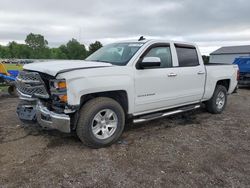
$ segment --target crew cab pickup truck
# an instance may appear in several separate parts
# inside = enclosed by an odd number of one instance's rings
[[[213,65],[205,66],[196,44],[158,40],[134,40],[114,43],[104,46],[85,60],[71,61],[66,60],[27,64],[17,78],[17,89],[21,100],[16,112],[21,120],[37,122],[41,127],[49,129],[56,129],[66,133],[75,132],[84,144],[93,148],[105,147],[117,141],[123,132],[126,120],[132,120],[135,124],[198,108],[204,103],[208,111],[215,114],[221,113],[225,108],[227,101],[227,95],[232,93],[237,86],[238,65]]]

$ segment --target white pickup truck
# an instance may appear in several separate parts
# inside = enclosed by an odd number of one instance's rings
[[[53,129],[68,133],[75,131],[82,142],[89,147],[98,148],[110,145],[118,140],[123,131],[126,120],[132,119],[134,124],[199,108],[203,102],[210,113],[221,113],[225,108],[227,101],[227,95],[232,93],[237,87],[238,65],[204,65],[199,51],[196,45],[188,43],[157,40],[137,40],[114,43],[107,45],[88,57],[85,61],[53,61],[29,64],[24,66],[24,71],[20,72],[16,84],[21,100],[17,110],[19,118],[26,121],[37,121],[42,128]]]

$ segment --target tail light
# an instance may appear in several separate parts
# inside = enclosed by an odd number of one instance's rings
[[[238,69],[237,74],[237,81],[241,80],[240,79],[240,71]]]

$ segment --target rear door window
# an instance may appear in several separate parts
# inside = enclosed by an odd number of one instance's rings
[[[180,67],[184,67],[197,66],[199,65],[199,61],[197,52],[195,47],[193,46],[177,44],[175,44],[177,54],[179,65]]]

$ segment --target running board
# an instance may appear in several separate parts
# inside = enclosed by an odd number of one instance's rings
[[[133,123],[140,123],[156,119],[169,116],[180,113],[192,110],[197,109],[201,107],[200,103],[199,105],[195,105],[183,107],[177,109],[173,111],[164,112],[160,112],[147,115],[141,116],[133,120]]]

